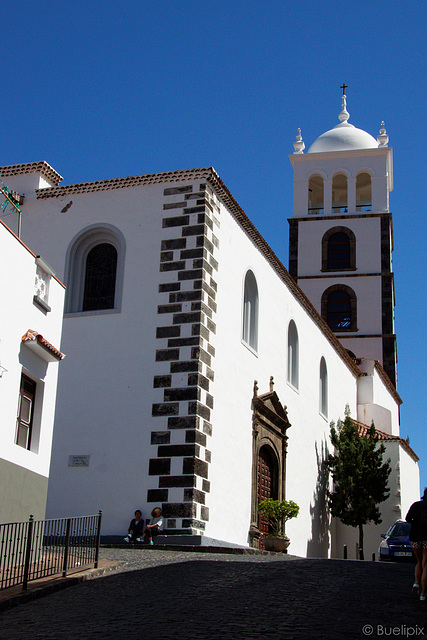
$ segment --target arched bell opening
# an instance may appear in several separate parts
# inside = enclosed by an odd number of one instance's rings
[[[324,182],[322,176],[318,174],[315,174],[310,177],[308,187],[308,214],[319,214],[324,212]]]
[[[339,173],[334,176],[332,182],[332,209],[333,213],[348,212],[348,183],[346,174]]]
[[[367,172],[363,172],[358,174],[356,178],[356,211],[372,211],[372,182],[371,177]]]

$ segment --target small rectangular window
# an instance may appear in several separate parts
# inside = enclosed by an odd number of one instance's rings
[[[31,442],[31,435],[33,423],[34,411],[34,405],[36,390],[36,385],[31,379],[24,375],[22,375],[21,380],[18,408],[16,438],[16,444],[29,450]]]

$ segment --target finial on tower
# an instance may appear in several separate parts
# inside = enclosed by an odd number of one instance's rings
[[[344,83],[339,87],[343,90],[342,99],[342,106],[341,111],[338,117],[341,123],[348,121],[348,120],[350,116],[346,108],[346,96],[345,91],[347,87],[349,86]]]
[[[296,142],[293,143],[294,149],[294,154],[302,154],[304,149],[305,149],[305,144],[302,139],[301,133],[301,129],[299,128],[298,127],[298,132],[296,138]]]
[[[380,135],[377,136],[377,140],[379,144],[379,147],[387,147],[389,139],[389,137],[386,132],[385,126],[384,125],[384,121],[382,121],[381,124]]]

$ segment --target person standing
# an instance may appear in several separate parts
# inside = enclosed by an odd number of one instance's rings
[[[409,539],[417,561],[415,569],[415,581],[411,591],[415,594],[420,594],[420,601],[427,601],[427,488],[426,486],[422,499],[412,504],[406,516],[406,521],[411,524]]]

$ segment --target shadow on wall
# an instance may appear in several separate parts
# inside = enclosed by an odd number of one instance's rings
[[[330,525],[327,494],[329,482],[329,471],[326,465],[326,460],[329,454],[326,442],[324,440],[321,444],[321,450],[319,454],[318,443],[315,444],[318,472],[316,486],[310,511],[312,526],[312,535],[307,544],[307,557],[327,558],[330,545]]]

